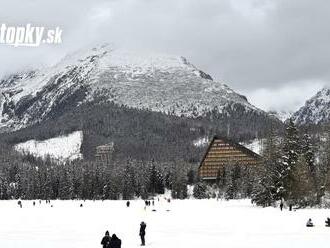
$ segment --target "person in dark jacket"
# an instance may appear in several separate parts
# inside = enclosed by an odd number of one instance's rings
[[[101,244],[103,247],[104,248],[109,248],[111,238],[109,234],[109,231],[107,231],[106,230],[105,235],[102,239]]]
[[[117,234],[113,234],[110,241],[109,248],[121,248],[121,240],[115,235]]]
[[[330,218],[328,216],[325,222],[326,223],[326,227],[330,227]]]
[[[140,230],[139,234],[141,238],[141,246],[145,246],[145,233],[146,235],[145,231],[146,227],[146,223],[142,221],[140,225]]]
[[[130,205],[130,201],[127,201],[126,204],[127,207],[131,206]]]
[[[306,226],[309,227],[314,227],[314,225],[311,218],[307,221]]]
[[[283,210],[283,206],[284,206],[283,202],[281,200],[280,207],[281,212]]]

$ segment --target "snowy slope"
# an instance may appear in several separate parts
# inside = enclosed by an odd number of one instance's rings
[[[80,50],[63,58],[58,64],[52,67],[13,75],[0,81],[0,130],[13,130],[28,126],[46,119],[51,116],[55,116],[68,106],[74,107],[84,102],[102,98],[103,101],[112,101],[121,105],[142,109],[146,109],[183,116],[196,117],[205,115],[211,111],[215,111],[225,116],[229,116],[238,111],[256,116],[269,116],[265,112],[258,109],[249,103],[245,97],[235,92],[224,83],[213,81],[210,75],[203,72],[190,63],[184,57],[155,54],[138,53],[112,49],[107,45],[90,49]]]
[[[28,153],[32,154],[37,157],[46,158],[44,157],[49,156],[54,159],[59,161],[72,160],[82,158],[82,154],[80,152],[82,141],[83,135],[81,131],[77,131],[65,136],[61,136],[49,139],[43,141],[31,140],[15,145],[14,149],[22,153]]]
[[[248,142],[244,142],[240,143],[242,145],[256,153],[260,155],[262,154],[263,144],[264,140],[262,139],[256,139],[252,140]]]
[[[330,122],[330,88],[323,88],[322,90],[317,93],[317,94],[307,101],[306,101],[305,105],[298,110],[298,111],[293,114],[293,118],[296,123],[300,125],[309,124],[313,124],[326,123]]]
[[[204,147],[208,146],[210,141],[208,137],[202,137],[193,141],[193,145],[196,147]]]
[[[287,121],[293,114],[293,112],[287,111],[281,110],[283,111],[271,111],[267,112],[271,115],[272,115],[283,122]]]
[[[19,208],[16,201],[0,201],[0,208],[4,213],[1,218],[0,232],[1,236],[0,247],[7,248],[23,247],[28,248],[82,248],[101,247],[100,243],[105,231],[109,230],[111,235],[115,233],[122,241],[122,247],[129,248],[140,248],[139,225],[141,221],[145,221],[147,225],[146,232],[146,248],[217,248],[221,247],[234,248],[328,248],[330,240],[329,227],[324,227],[324,222],[329,213],[328,209],[300,209],[291,212],[286,209],[282,212],[277,208],[261,208],[253,206],[249,200],[234,200],[226,201],[213,199],[209,200],[174,200],[168,203],[163,198],[155,202],[155,213],[150,206],[144,211],[144,202],[140,200],[131,201],[131,206],[127,208],[124,201],[53,201],[46,205],[44,200],[40,206],[37,200],[35,208],[30,201],[22,201],[23,208]],[[312,228],[306,228],[305,223],[311,217],[316,226]],[[83,207],[79,207],[82,202]]]

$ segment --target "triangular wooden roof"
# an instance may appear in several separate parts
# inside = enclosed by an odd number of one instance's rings
[[[240,150],[244,153],[252,157],[253,157],[258,160],[260,160],[263,158],[258,154],[256,153],[242,145],[231,140],[225,137],[215,136],[214,136],[208,147],[208,148],[203,157],[203,158],[200,163],[199,168],[201,167],[204,161],[212,146],[215,140],[219,139]]]

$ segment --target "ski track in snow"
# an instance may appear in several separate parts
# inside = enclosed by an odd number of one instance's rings
[[[217,201],[213,199],[209,200],[173,200],[168,204],[162,197],[160,202],[155,201],[156,212],[151,211],[152,206],[144,210],[144,204],[142,200],[131,201],[131,207],[126,208],[125,201],[51,201],[52,208],[43,201],[41,205],[36,200],[36,206],[32,207],[32,201],[22,201],[24,208],[19,208],[16,201],[0,201],[0,207],[4,213],[1,218],[0,233],[0,247],[9,248],[25,247],[30,248],[57,248],[61,247],[82,248],[101,247],[100,243],[105,231],[109,230],[110,234],[116,233],[122,241],[122,247],[140,247],[139,230],[139,224],[142,220],[147,223],[146,236],[146,247],[159,248],[177,247],[198,248],[202,247],[213,248],[257,248],[316,247],[321,248],[329,247],[330,237],[330,228],[324,227],[324,221],[330,210],[322,209],[304,209],[291,212],[286,210],[282,212],[278,209],[272,208],[261,208],[253,206],[248,200]],[[312,218],[316,227],[306,229],[305,225],[308,218]],[[83,202],[83,207],[78,206]]]

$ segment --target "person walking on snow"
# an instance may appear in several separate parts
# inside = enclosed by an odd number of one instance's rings
[[[146,223],[142,221],[140,225],[140,229],[139,234],[141,238],[141,246],[145,246],[145,233],[146,235],[145,231],[146,227]]]
[[[115,235],[117,234],[113,234],[110,241],[109,248],[121,248],[121,240]]]
[[[283,202],[281,200],[280,207],[281,212],[283,210],[283,206],[284,206]]]
[[[107,231],[106,230],[105,235],[102,239],[101,244],[103,247],[104,248],[109,248],[111,238],[109,234],[109,231]]]

